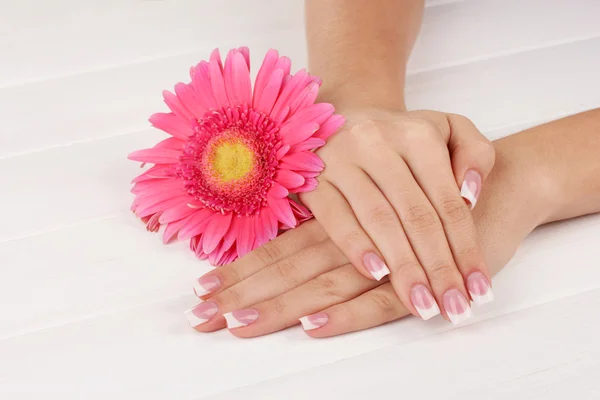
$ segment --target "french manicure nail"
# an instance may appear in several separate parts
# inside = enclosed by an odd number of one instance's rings
[[[427,287],[420,284],[413,287],[411,291],[410,296],[413,305],[423,320],[427,320],[439,314],[440,314],[440,310],[433,296]]]
[[[227,325],[228,329],[244,327],[254,322],[258,319],[259,315],[258,311],[254,309],[245,309],[241,310],[237,310],[223,315],[226,320]]]
[[[328,321],[328,314],[321,312],[311,315],[305,316],[299,319],[301,323],[304,330],[306,331],[316,329],[321,327],[325,325]]]
[[[467,287],[472,299],[475,304],[479,305],[483,305],[490,302],[494,300],[494,295],[492,291],[488,280],[483,273],[479,272],[473,272],[468,276],[467,281]]]
[[[363,263],[365,267],[374,278],[378,281],[390,273],[389,269],[381,258],[376,254],[372,252],[369,252],[364,255],[363,259]]]
[[[185,314],[191,326],[194,327],[198,326],[206,322],[214,317],[218,312],[218,306],[215,302],[207,301],[200,304],[189,310],[185,311],[184,315]]]
[[[207,275],[195,280],[193,288],[196,296],[200,297],[213,292],[222,284],[220,280],[217,276],[211,275]]]
[[[471,308],[468,301],[459,290],[455,289],[449,289],[443,296],[443,303],[446,313],[451,321],[455,326],[460,324],[468,319],[472,316]]]
[[[465,174],[464,180],[461,187],[461,195],[465,200],[469,202],[471,210],[475,207],[480,194],[482,184],[482,180],[480,175],[476,171],[472,170],[467,170]]]

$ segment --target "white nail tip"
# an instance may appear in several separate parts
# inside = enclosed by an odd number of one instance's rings
[[[205,289],[199,284],[198,280],[195,280],[193,286],[194,293],[199,297],[203,296],[209,293],[211,293]]]
[[[474,303],[479,306],[492,302],[494,299],[494,295],[491,289],[488,289],[486,293],[483,295],[477,295],[471,292],[469,292]]]
[[[208,321],[208,319],[200,318],[195,315],[194,314],[192,309],[185,311],[184,314],[186,317],[189,323],[192,327],[195,327],[200,325]]]
[[[300,323],[301,321],[302,326],[305,331],[315,329],[319,327],[311,322],[310,321],[308,318],[308,316],[306,316],[299,319]]]
[[[387,266],[384,265],[380,270],[374,271],[369,271],[374,278],[378,281],[379,281],[384,277],[390,274],[390,271]]]
[[[415,306],[415,308],[423,320],[428,320],[439,314],[440,314],[440,310],[437,304],[435,302],[432,306],[427,309],[423,309]]]
[[[234,317],[232,312],[229,313],[223,314],[223,316],[226,320],[227,325],[228,329],[230,329],[242,327],[249,325],[240,321]]]
[[[462,183],[460,195],[470,203],[470,209],[474,208],[477,202],[475,195],[469,188],[466,181]]]
[[[461,324],[470,318],[471,318],[472,314],[471,308],[470,307],[466,309],[464,313],[460,314],[456,314],[448,313],[447,314],[452,323],[452,324],[456,326]]]

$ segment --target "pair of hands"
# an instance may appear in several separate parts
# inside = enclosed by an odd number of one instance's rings
[[[345,113],[350,120],[346,127],[319,151],[327,167],[321,176],[319,188],[302,198],[318,219],[305,223],[230,265],[219,268],[200,278],[195,287],[196,293],[205,301],[186,313],[191,324],[199,331],[213,331],[227,326],[239,337],[252,337],[283,329],[302,321],[305,329],[314,337],[330,336],[375,326],[412,313],[427,318],[436,314],[440,304],[444,316],[456,323],[470,314],[469,299],[484,301],[490,297],[489,274],[486,265],[486,257],[479,245],[477,229],[458,187],[473,206],[494,161],[493,147],[465,117],[426,111],[407,113],[373,110],[367,113]],[[503,265],[532,227],[521,224],[511,224],[513,241],[500,252],[488,247],[496,267]],[[464,189],[468,171],[479,171],[481,178],[470,191]],[[391,277],[371,272],[382,263],[392,269]],[[479,227],[492,236],[503,230],[483,223]]]

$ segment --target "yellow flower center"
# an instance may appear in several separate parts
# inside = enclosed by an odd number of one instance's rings
[[[226,183],[244,178],[252,171],[255,162],[253,152],[244,144],[240,142],[224,142],[216,146],[213,155],[213,168],[219,179],[224,183]]]

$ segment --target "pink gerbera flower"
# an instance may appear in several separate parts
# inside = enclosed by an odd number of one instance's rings
[[[289,194],[313,190],[317,185],[316,177],[324,167],[322,161],[311,151],[325,144],[325,140],[344,123],[342,116],[334,115],[333,105],[323,103],[314,104],[321,81],[302,70],[291,76],[291,61],[272,50],[268,52],[258,73],[253,92],[249,70],[249,52],[246,47],[230,50],[223,67],[218,50],[213,51],[209,62],[202,61],[190,70],[191,84],[177,83],[174,94],[165,90],[163,98],[172,112],[154,114],[150,119],[151,124],[173,136],[148,149],[137,151],[129,155],[130,160],[156,164],[133,180],[135,199],[131,208],[147,225],[147,230],[156,231],[165,224],[163,240],[166,244],[175,238],[190,239],[190,247],[200,259],[208,259],[214,265],[226,264],[276,237],[279,230],[292,228],[311,216],[307,209],[290,198]]]

